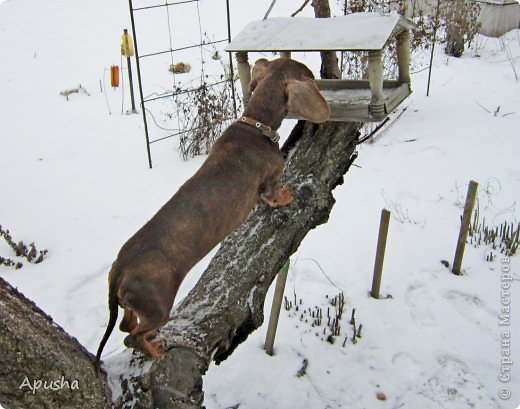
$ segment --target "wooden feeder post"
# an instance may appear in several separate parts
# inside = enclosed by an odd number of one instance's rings
[[[270,317],[268,327],[265,344],[264,348],[265,348],[267,354],[273,356],[273,351],[274,343],[278,321],[282,303],[286,281],[288,273],[289,265],[290,261],[288,260],[280,270],[278,274],[276,283],[275,292],[273,299]]]
[[[383,94],[383,73],[384,69],[382,59],[382,50],[369,50],[368,67],[368,74],[371,92],[370,111],[372,115],[377,118],[384,117],[385,115],[385,100]]]
[[[411,58],[410,45],[410,32],[407,30],[405,30],[396,36],[396,42],[397,40],[396,49],[398,66],[399,76],[399,81],[408,83],[409,84],[411,83],[410,72],[410,62]]]
[[[390,216],[391,212],[386,209],[382,209],[379,232],[376,254],[375,264],[374,268],[372,288],[371,292],[371,296],[376,299],[380,299],[380,289],[382,277],[383,264],[384,260],[388,230],[389,226]]]
[[[237,62],[237,69],[241,85],[242,91],[244,107],[247,104],[251,96],[251,91],[250,93],[249,87],[251,80],[251,69],[250,65],[248,61],[248,53],[244,51],[240,51],[235,54]]]
[[[472,180],[471,180],[468,188],[466,200],[460,229],[457,244],[456,251],[454,259],[452,272],[457,275],[461,275],[461,271],[462,261],[464,253],[465,247],[470,225],[471,215],[474,207],[478,185],[478,183]]]

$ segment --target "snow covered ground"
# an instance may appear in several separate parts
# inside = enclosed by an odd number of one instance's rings
[[[440,261],[453,259],[462,205],[469,180],[479,181],[479,208],[488,225],[499,225],[505,220],[517,224],[520,219],[518,203],[520,188],[520,86],[514,75],[520,73],[520,33],[517,29],[500,40],[479,38],[479,49],[469,50],[461,59],[447,58],[439,47],[435,58],[430,97],[425,97],[427,72],[419,70],[412,78],[414,93],[403,105],[407,111],[372,144],[361,145],[356,163],[335,193],[337,201],[328,223],[309,234],[292,260],[286,291],[287,298],[303,300],[299,312],[282,309],[273,358],[263,352],[266,324],[254,333],[220,366],[212,365],[204,379],[205,405],[211,409],[235,407],[246,408],[516,408],[520,403],[520,257],[486,262],[489,247],[467,248],[461,278],[452,274]],[[50,250],[45,262],[15,270],[0,266],[0,275],[23,292],[94,353],[107,323],[107,272],[121,245],[151,216],[202,163],[203,157],[182,162],[173,139],[153,145],[154,169],[148,170],[141,115],[120,115],[121,89],[101,93],[99,83],[111,64],[120,64],[120,35],[129,24],[127,1],[32,0],[4,0],[0,6],[0,154],[0,222],[15,238]],[[317,329],[300,320],[301,309],[330,308],[330,300],[341,291],[346,303],[341,334],[333,345],[321,339],[322,326]],[[369,297],[380,213],[385,206],[392,212],[381,292],[393,298],[378,301]],[[231,1],[233,35],[250,21],[262,18],[270,2]],[[222,12],[224,1],[201,1],[200,6],[205,32],[225,31],[225,20],[209,18]],[[107,364],[123,350],[123,335],[116,330],[104,351]],[[194,268],[180,289],[179,300],[188,292],[208,263],[211,253]],[[356,345],[343,339],[353,331],[349,321],[353,307],[364,330]],[[286,16],[298,8],[302,0],[291,0],[277,3],[271,16]],[[315,54],[294,55],[317,72],[320,62]],[[58,93],[81,84],[90,94],[72,94],[68,101]],[[500,325],[501,306],[510,301],[510,325]],[[147,27],[153,39],[154,29],[165,30],[166,19]],[[6,244],[0,241],[0,256],[15,258]],[[286,120],[280,133],[287,136],[295,121]],[[512,393],[508,400],[499,398],[508,389]],[[269,313],[272,294],[266,301],[266,317]],[[197,24],[191,24],[195,37],[199,35]],[[502,364],[509,353],[513,364]],[[501,273],[509,268],[512,281]],[[301,15],[313,16],[309,6]],[[296,375],[307,362],[304,376]],[[130,106],[125,89],[125,110]]]

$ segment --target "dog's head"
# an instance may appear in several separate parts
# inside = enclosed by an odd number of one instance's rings
[[[281,80],[283,84],[287,98],[287,110],[306,120],[316,123],[321,123],[327,121],[330,116],[330,108],[328,104],[321,94],[314,81],[314,77],[311,71],[303,64],[288,58],[279,58],[272,61],[263,58],[256,61],[252,71],[252,79],[250,85],[250,89],[252,93],[258,86],[269,86],[269,82],[275,79]]]

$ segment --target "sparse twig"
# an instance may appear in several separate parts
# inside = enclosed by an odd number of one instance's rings
[[[484,110],[488,113],[491,114],[491,111],[486,108],[477,101],[475,101],[477,105],[478,105]]]
[[[8,229],[4,230],[0,224],[0,235],[9,246],[14,252],[17,257],[21,257],[27,259],[28,262],[32,263],[37,264],[43,261],[49,250],[42,250],[38,251],[33,241],[28,247],[23,241],[16,243],[13,239]],[[19,262],[15,262],[11,260],[0,257],[0,265],[9,266],[13,266],[17,269],[21,268],[23,264]]]
[[[313,333],[322,340],[335,345],[336,338],[342,336],[342,331],[341,327],[346,304],[344,292],[341,292],[333,297],[325,296],[329,305],[326,312],[327,320],[325,325],[323,321],[323,308],[317,305],[313,308],[307,307],[303,307],[303,301],[300,297],[299,302],[295,301],[294,309],[291,301],[286,297],[284,298],[285,308],[289,313],[289,316],[298,317],[299,322],[308,324],[312,329]],[[360,332],[361,326],[357,329],[354,318],[355,310],[353,308],[351,319],[351,324],[353,323],[357,338],[361,337]],[[345,335],[342,345],[344,347],[348,339],[349,335]]]
[[[87,90],[83,87],[82,88],[81,83],[77,88],[67,89],[63,91],[60,92],[60,95],[65,96],[68,102],[69,98],[69,95],[73,93],[79,93],[81,92],[87,95],[87,96],[91,96],[90,95]]]
[[[23,264],[20,262],[16,262],[10,259],[0,256],[0,265],[2,265],[6,267],[14,267],[15,269],[19,269],[23,267]]]
[[[291,17],[294,17],[302,11],[309,2],[311,0],[305,0],[304,2],[295,12],[291,14]]]
[[[302,367],[298,370],[296,376],[299,377],[303,377],[305,374],[306,376],[306,370],[308,366],[308,361],[307,359],[303,359],[302,363]]]

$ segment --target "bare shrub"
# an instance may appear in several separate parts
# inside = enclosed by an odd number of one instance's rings
[[[164,123],[168,125],[176,122],[177,133],[179,138],[179,150],[184,160],[202,154],[207,154],[214,141],[231,121],[235,120],[235,106],[240,104],[237,94],[233,100],[233,86],[237,79],[235,75],[232,79],[229,67],[225,63],[215,44],[211,44],[211,48],[204,50],[211,60],[219,62],[223,73],[216,77],[207,75],[204,70],[205,61],[201,51],[202,67],[199,78],[184,84],[178,83],[174,86],[172,98],[168,101],[166,111],[164,115]],[[205,43],[210,44],[209,37]],[[189,67],[187,63],[183,64]]]
[[[182,114],[179,119],[181,123],[181,129],[186,130],[180,134],[179,143],[181,153],[184,159],[198,155],[208,153],[211,146],[216,139],[222,132],[224,128],[231,119],[234,119],[234,112],[232,91],[230,82],[226,81],[221,83],[213,84],[204,81],[198,88],[190,92],[184,92],[180,88],[176,103],[179,110]]]

